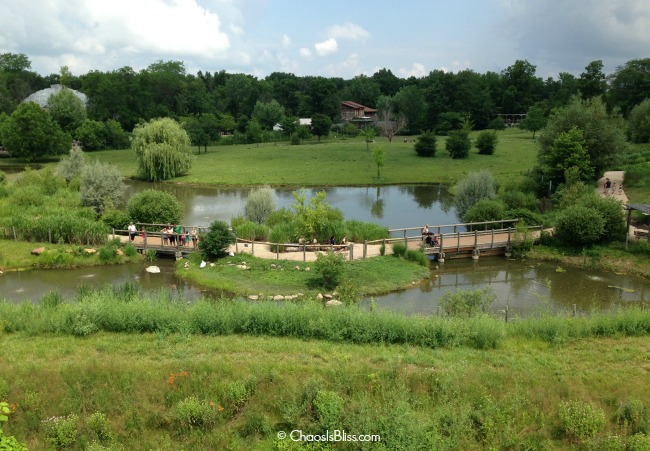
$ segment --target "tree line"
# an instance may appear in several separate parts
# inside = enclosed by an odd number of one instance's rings
[[[372,76],[360,75],[348,80],[339,77],[299,76],[289,73],[275,72],[261,79],[247,74],[229,74],[224,71],[188,73],[182,61],[158,61],[139,71],[126,67],[107,72],[92,71],[76,77],[64,66],[60,73],[43,76],[31,71],[31,63],[25,54],[0,54],[0,112],[10,115],[29,94],[57,83],[85,93],[89,97],[88,118],[100,122],[117,121],[124,130],[131,131],[137,123],[160,117],[182,118],[211,115],[214,127],[222,131],[246,131],[252,119],[256,119],[263,130],[269,130],[284,117],[311,117],[317,114],[325,114],[334,124],[340,121],[340,101],[351,100],[371,108],[377,108],[389,98],[393,111],[406,119],[403,134],[418,134],[428,129],[441,133],[458,128],[463,119],[468,118],[477,129],[486,129],[497,114],[524,114],[534,105],[548,113],[553,109],[567,104],[575,94],[585,98],[602,96],[609,110],[618,109],[626,116],[647,97],[647,87],[650,83],[650,58],[633,60],[619,67],[611,74],[604,74],[602,60],[590,62],[578,77],[563,71],[555,78],[544,79],[536,74],[536,66],[525,60],[519,60],[499,73],[489,72],[482,74],[467,69],[456,73],[435,70],[422,77],[399,78],[387,69],[378,70]]]

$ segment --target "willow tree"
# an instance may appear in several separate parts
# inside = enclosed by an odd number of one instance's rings
[[[135,151],[140,175],[149,181],[163,181],[184,174],[190,169],[194,158],[191,152],[191,142],[187,133],[177,122],[170,118],[153,119],[142,126],[136,126],[133,132],[132,149]]]

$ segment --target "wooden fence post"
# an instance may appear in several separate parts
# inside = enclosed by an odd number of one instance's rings
[[[365,259],[367,256],[367,240],[364,240],[363,251],[363,258]]]
[[[303,243],[302,247],[303,249],[303,262],[306,262],[306,244]]]

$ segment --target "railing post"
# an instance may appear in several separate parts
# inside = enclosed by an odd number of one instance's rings
[[[12,226],[13,231],[14,241],[17,242],[17,239],[16,230],[15,226]]]
[[[457,232],[457,253],[461,252],[460,251],[460,232]]]
[[[404,243],[406,247],[408,247],[407,232],[408,231],[404,230]]]
[[[251,255],[254,256],[254,240],[252,240],[251,243]]]
[[[50,245],[52,242],[51,230],[49,227],[48,229],[48,238]]]
[[[494,229],[492,229],[491,232],[491,242],[490,249],[492,249],[494,244]]]
[[[353,261],[354,256],[353,255],[354,243],[350,243],[348,244],[349,250],[349,260],[352,261]]]
[[[364,240],[363,249],[363,258],[365,259],[367,256],[367,240]]]
[[[279,249],[280,245],[278,242],[276,245],[276,260],[279,260]]]
[[[303,262],[306,262],[306,244],[303,243],[302,247],[303,249]]]
[[[143,231],[144,237],[143,237],[144,239],[144,251],[146,254],[147,248],[147,235],[146,230],[144,233]]]

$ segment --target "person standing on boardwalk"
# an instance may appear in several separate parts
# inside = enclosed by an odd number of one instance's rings
[[[603,192],[603,194],[609,194],[611,187],[611,182],[609,178],[606,178],[604,185]]]
[[[129,237],[131,242],[133,242],[137,231],[136,226],[131,222],[128,227]]]

